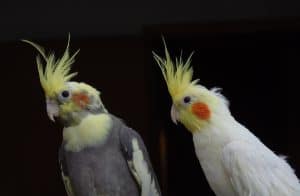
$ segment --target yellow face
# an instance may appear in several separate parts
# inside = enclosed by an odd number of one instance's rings
[[[177,120],[183,124],[190,132],[194,132],[199,130],[209,123],[215,106],[217,104],[217,100],[211,92],[205,88],[199,85],[194,85],[196,86],[191,86],[186,89],[183,93],[179,94],[173,98],[173,104],[171,110],[171,118],[174,123],[177,123]]]
[[[45,91],[46,95],[47,112],[49,117],[53,122],[55,117],[60,117],[64,118],[67,114],[74,112],[79,112],[80,108],[78,104],[76,104],[74,97],[76,96],[76,92],[73,92],[66,84],[64,87],[51,94],[49,97]]]
[[[54,54],[46,55],[42,47],[30,41],[24,40],[27,44],[28,43],[37,49],[43,58],[46,65],[43,65],[39,56],[37,56],[37,63],[40,82],[43,89],[45,93],[47,105],[47,112],[50,119],[54,121],[54,117],[59,117],[63,122],[68,123],[76,123],[88,113],[95,113],[97,112],[106,111],[102,104],[99,96],[100,94],[97,90],[92,87],[88,85],[83,83],[71,82],[69,81],[78,73],[71,73],[71,65],[75,62],[75,57],[79,51],[75,52],[71,57],[69,54],[69,40],[65,51],[62,57],[57,59],[55,58]]]
[[[167,85],[168,89],[173,101],[173,105],[171,111],[171,118],[175,124],[177,120],[184,124],[189,131],[194,132],[204,127],[210,121],[212,114],[215,103],[216,104],[217,100],[215,95],[204,87],[197,84],[198,80],[192,80],[193,70],[190,66],[191,56],[185,61],[187,62],[183,62],[182,58],[176,59],[175,63],[172,61],[165,44],[165,54],[166,58],[164,59],[155,54],[154,53],[154,57],[159,66],[161,70]]]
[[[47,97],[46,94],[47,102],[47,109],[48,115],[51,120],[54,120],[54,117],[58,117],[66,123],[70,123],[70,121],[74,121],[79,120],[81,116],[78,114],[82,114],[85,112],[91,112],[100,111],[102,104],[99,96],[99,92],[95,89],[87,84],[74,82],[67,82],[64,88],[54,93],[52,97]]]

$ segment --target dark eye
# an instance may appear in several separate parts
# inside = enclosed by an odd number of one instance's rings
[[[63,92],[62,90],[61,96],[64,98],[68,98],[70,94],[69,91],[65,90]]]
[[[185,102],[183,103],[187,103],[185,104],[190,103],[191,99],[191,97],[187,96],[185,97],[184,97],[183,101]]]

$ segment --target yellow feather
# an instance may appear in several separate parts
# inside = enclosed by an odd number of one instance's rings
[[[175,58],[175,65],[173,61],[172,61],[167,48],[165,41],[163,39],[165,51],[165,59],[158,56],[157,54],[153,52],[153,55],[161,70],[164,78],[167,84],[168,89],[170,94],[173,99],[177,96],[175,95],[181,94],[184,90],[190,86],[193,86],[199,81],[197,80],[192,81],[193,71],[192,67],[190,67],[191,59],[193,53],[189,56],[187,60],[183,62],[181,55],[179,59]]]
[[[38,50],[38,51],[43,58],[46,63],[45,69],[41,61],[39,54],[36,58],[37,66],[41,85],[45,92],[46,96],[51,97],[55,96],[55,94],[63,88],[66,82],[70,81],[77,73],[71,73],[71,66],[74,62],[75,60],[75,56],[78,54],[79,50],[77,50],[71,57],[69,54],[69,47],[70,37],[69,35],[67,46],[63,55],[60,59],[56,59],[54,54],[46,55],[44,49],[40,46],[39,45],[27,40],[21,40],[31,45]]]
[[[107,114],[97,114],[95,115],[89,115],[83,119],[79,125],[69,127],[65,127],[63,133],[63,138],[66,143],[65,149],[69,151],[77,152],[81,150],[86,147],[95,145],[105,141],[105,139],[108,135],[113,123],[111,117]]]

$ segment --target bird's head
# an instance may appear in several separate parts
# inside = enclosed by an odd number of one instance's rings
[[[74,62],[74,57],[78,54],[79,50],[71,56],[69,54],[69,40],[65,51],[62,57],[58,59],[55,58],[54,54],[47,55],[42,47],[34,43],[24,39],[23,41],[30,44],[38,50],[40,54],[36,58],[40,82],[45,94],[47,111],[49,117],[53,122],[57,117],[65,126],[69,126],[79,124],[86,115],[93,113],[107,112],[100,98],[100,92],[91,86],[84,83],[69,81],[78,73],[71,73],[71,66]],[[40,56],[41,54],[46,65],[43,65]]]
[[[220,112],[220,108],[226,107],[227,102],[225,98],[219,93],[217,88],[210,90],[203,86],[199,84],[197,84],[199,80],[192,80],[193,70],[190,66],[192,54],[184,63],[181,57],[173,62],[165,44],[165,53],[166,57],[164,58],[159,57],[158,55],[154,53],[154,57],[160,68],[167,85],[169,93],[170,93],[173,103],[171,110],[171,118],[174,123],[177,124],[177,121],[181,122],[189,131],[193,133],[202,129],[209,124],[214,117],[216,113]]]

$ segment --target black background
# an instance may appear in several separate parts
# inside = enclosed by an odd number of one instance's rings
[[[81,49],[74,66],[74,70],[79,72],[76,81],[83,81],[97,87],[102,93],[102,100],[110,112],[122,118],[142,135],[149,150],[150,155],[161,184],[164,195],[213,195],[206,181],[194,152],[191,135],[182,125],[176,126],[169,120],[171,101],[159,69],[152,58],[152,50],[163,56],[161,34],[165,37],[171,54],[179,56],[183,50],[183,57],[188,57],[191,52],[195,52],[192,62],[195,72],[195,78],[200,78],[201,83],[209,88],[217,86],[223,88],[223,93],[230,101],[230,108],[236,119],[247,127],[276,153],[287,155],[289,161],[299,177],[300,171],[298,113],[298,80],[296,68],[300,65],[300,30],[299,5],[290,1],[262,1],[228,2],[194,3],[146,2],[116,3],[101,2],[71,3],[67,1],[42,3],[12,1],[8,4],[4,1],[1,7],[0,28],[1,84],[2,133],[1,138],[1,167],[2,173],[0,195],[66,195],[60,176],[57,160],[57,151],[61,141],[61,128],[47,119],[43,92],[39,84],[35,62],[36,51],[28,45],[18,40],[24,38],[37,42],[61,56],[66,45],[67,33],[71,32],[71,50]]]

